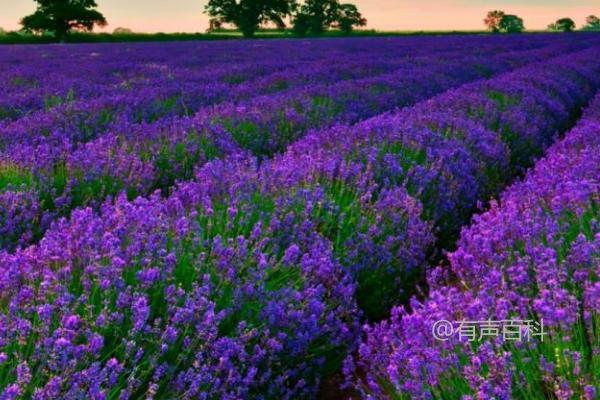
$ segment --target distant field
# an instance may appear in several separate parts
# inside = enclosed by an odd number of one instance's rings
[[[95,33],[74,33],[68,38],[68,42],[75,43],[120,42],[140,42],[155,41],[159,42],[172,41],[215,40],[238,39],[242,38],[241,32],[234,30],[222,30],[209,33],[141,33],[123,34]],[[353,37],[386,36],[411,36],[434,35],[486,35],[491,33],[485,30],[461,31],[390,31],[358,30],[348,36]],[[11,32],[4,34],[0,34],[0,44],[23,44],[50,43],[54,41],[51,37],[41,37],[19,33]],[[261,30],[256,33],[255,39],[283,38],[298,38],[290,31],[268,30]],[[317,37],[349,37],[337,31],[331,31]],[[545,31],[529,31],[525,34],[549,33]]]

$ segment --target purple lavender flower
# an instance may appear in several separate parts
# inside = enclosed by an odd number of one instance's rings
[[[426,399],[431,392],[471,395],[481,398],[512,398],[520,396],[545,396],[547,391],[558,398],[593,398],[598,381],[597,377],[584,371],[593,371],[600,355],[594,327],[599,317],[593,293],[598,280],[598,202],[600,167],[599,114],[600,98],[596,97],[578,125],[560,142],[549,148],[547,157],[537,163],[524,180],[507,189],[490,210],[476,217],[473,224],[463,230],[457,249],[448,256],[453,277],[445,279],[444,274],[436,273],[427,299],[422,302],[413,301],[410,313],[401,308],[394,309],[391,320],[365,328],[366,339],[360,347],[359,356],[345,362],[348,384],[357,388],[366,399],[373,393],[379,398],[391,398],[402,395]],[[430,331],[437,320],[502,320],[511,318],[543,320],[547,336],[542,340],[516,344],[501,340],[490,340],[475,348],[453,337],[446,341],[435,340]],[[521,371],[518,385],[512,371]],[[539,379],[531,376],[540,376],[544,383],[541,390]],[[577,338],[586,338],[584,344]]]

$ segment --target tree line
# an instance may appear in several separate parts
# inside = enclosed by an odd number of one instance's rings
[[[484,20],[484,23],[487,28],[494,33],[519,33],[525,30],[524,22],[522,18],[512,14],[508,14],[500,10],[494,10],[489,12]],[[562,32],[570,32],[574,31],[576,27],[575,23],[571,18],[565,17],[566,18],[561,18],[548,25],[548,30]],[[586,25],[583,26],[581,30],[586,31],[600,31],[600,19],[594,15],[591,15],[586,18]]]
[[[300,36],[311,34],[317,35],[334,28],[348,34],[356,27],[365,26],[367,22],[354,4],[342,3],[338,0],[305,0],[300,2],[296,0],[209,0],[204,12],[209,15],[211,29],[217,29],[226,24],[231,24],[237,27],[245,37],[252,37],[263,24],[272,23],[278,28],[286,29],[286,21],[291,22],[295,33]],[[36,12],[21,19],[20,23],[25,32],[37,34],[50,34],[60,41],[64,40],[71,31],[92,31],[95,26],[102,27],[107,26],[107,19],[97,10],[98,6],[95,0],[34,0],[37,4]],[[120,28],[119,33],[126,28]]]
[[[303,36],[309,33],[317,35],[322,33],[331,28],[336,28],[348,34],[356,27],[365,26],[367,22],[353,3],[341,3],[337,0],[306,0],[302,3],[292,0],[209,0],[204,10],[211,18],[211,28],[217,29],[226,23],[235,25],[245,37],[252,37],[262,24],[272,23],[278,28],[283,29],[287,27],[286,20],[291,22],[295,34]]]
[[[348,34],[356,27],[366,26],[367,22],[354,4],[342,3],[338,0],[209,0],[204,11],[210,18],[210,30],[217,30],[227,24],[234,25],[246,37],[252,37],[261,26],[271,24],[280,29],[286,29],[290,23],[294,33],[300,37],[308,34],[319,35],[330,29],[337,29]],[[36,11],[20,20],[24,32],[52,35],[56,40],[63,41],[71,31],[92,31],[95,26],[103,27],[107,25],[107,21],[103,14],[97,10],[98,6],[95,0],[34,0],[37,4]],[[517,33],[525,30],[524,21],[518,16],[498,10],[489,11],[484,21],[485,26],[493,33]],[[574,31],[576,27],[572,18],[561,18],[547,26],[549,30],[567,32]],[[590,14],[581,30],[588,31],[600,31],[600,18]],[[132,32],[124,28],[119,28],[114,33]],[[0,35],[4,32],[0,27]]]

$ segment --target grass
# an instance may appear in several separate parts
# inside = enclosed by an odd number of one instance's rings
[[[7,189],[12,190],[18,190],[24,188],[30,188],[33,184],[33,177],[30,172],[10,163],[0,162],[0,193]]]
[[[73,33],[67,38],[67,43],[107,43],[130,42],[161,42],[184,41],[219,40],[243,39],[241,31],[224,29],[207,33],[126,33],[122,34],[100,33],[85,33],[81,32]],[[348,35],[336,30],[332,30],[318,36],[312,35],[304,36],[308,38],[370,37],[417,36],[466,35],[487,35],[492,33],[485,30],[417,31],[393,31],[357,30]],[[13,31],[0,34],[0,44],[45,44],[54,42],[53,36],[45,35],[40,36]],[[290,30],[262,29],[255,34],[255,39],[288,39],[299,38]],[[561,34],[557,32],[539,31],[527,31],[526,34],[535,34],[546,33]]]

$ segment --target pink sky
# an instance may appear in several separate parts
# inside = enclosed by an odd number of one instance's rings
[[[355,3],[369,21],[368,28],[384,30],[468,30],[483,29],[482,20],[486,12],[491,9],[501,9],[507,12],[517,14],[524,18],[526,27],[530,29],[543,29],[551,22],[561,17],[567,16],[573,18],[578,26],[583,24],[587,15],[593,14],[600,15],[600,0],[422,0],[418,1],[398,0],[347,0]],[[127,27],[136,31],[147,32],[190,32],[205,31],[208,19],[203,13],[204,0],[97,0],[100,10],[107,17],[109,24],[106,30],[111,31],[117,27]],[[7,29],[17,29],[19,18],[35,10],[35,3],[30,0],[0,0],[0,27]]]

